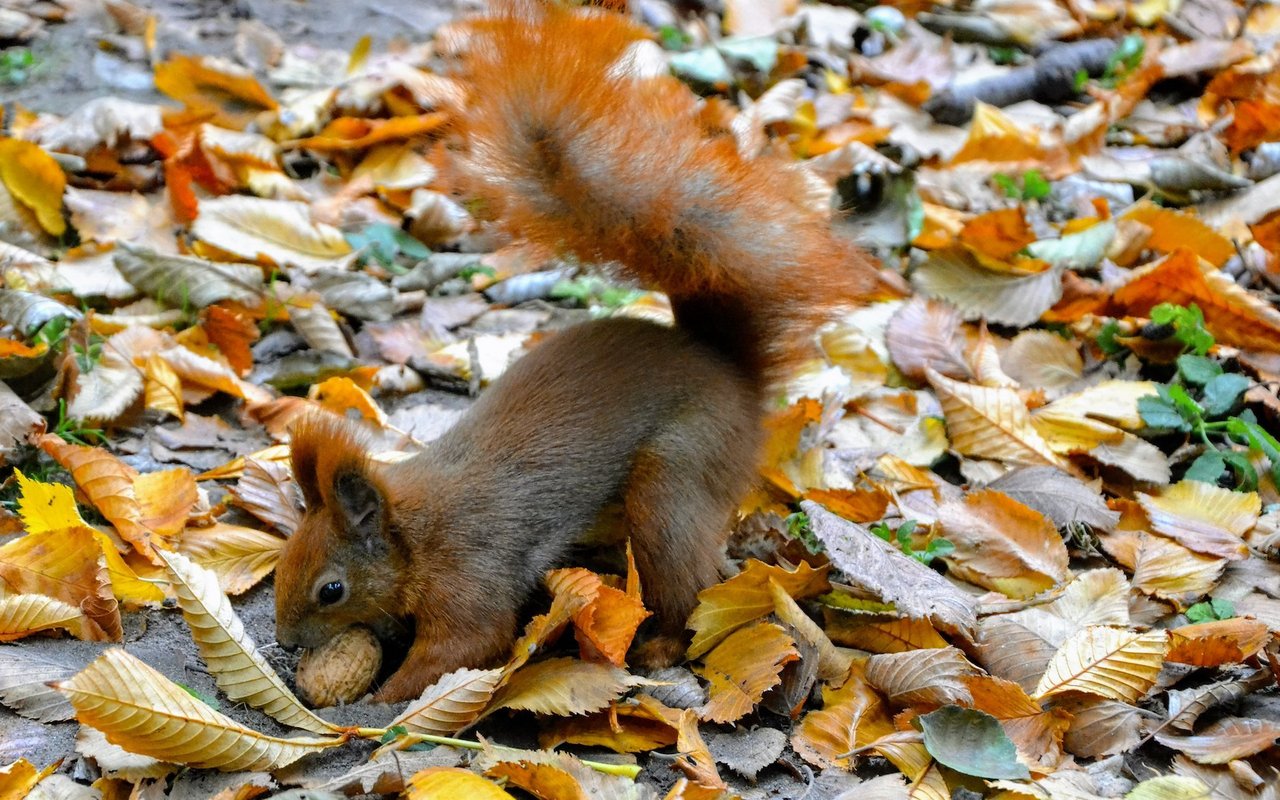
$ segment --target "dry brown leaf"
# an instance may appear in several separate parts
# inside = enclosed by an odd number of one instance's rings
[[[301,523],[302,513],[302,500],[300,491],[287,464],[283,462],[264,460],[249,456],[244,459],[244,472],[237,484],[228,489],[236,504],[282,533],[286,536],[292,535]]]
[[[1220,579],[1228,560],[1196,553],[1168,538],[1140,533],[1135,538],[1132,585],[1136,590],[1174,603],[1180,607],[1188,607],[1209,593]],[[1104,549],[1108,549],[1111,538],[1104,540]]]
[[[861,526],[838,517],[815,503],[806,500],[800,505],[808,516],[815,535],[824,545],[833,563],[846,575],[848,580],[867,590],[909,617],[928,620],[940,629],[971,639],[976,629],[976,602],[937,573]]]
[[[1166,659],[1171,662],[1188,664],[1198,667],[1218,667],[1226,664],[1240,663],[1257,654],[1266,644],[1271,634],[1267,624],[1261,621],[1237,617],[1230,619],[1183,626],[1170,630],[1170,648]]]
[[[1134,703],[1153,686],[1163,664],[1167,647],[1167,633],[1163,631],[1136,633],[1104,626],[1094,626],[1083,629],[1063,644],[1050,662],[1033,695],[1039,699],[1067,692],[1075,692]]]
[[[49,687],[49,683],[68,678],[84,666],[75,659],[45,654],[33,648],[0,647],[0,701],[11,710],[25,717],[42,722],[54,722],[72,719],[74,711],[64,697]]]
[[[1254,492],[1236,492],[1194,480],[1184,480],[1163,490],[1159,495],[1139,494],[1138,500],[1150,520],[1152,531],[1170,538],[1198,553],[1229,559],[1242,559],[1249,553],[1242,537],[1257,523],[1262,503]]]
[[[775,604],[775,613],[781,621],[790,626],[799,639],[816,650],[818,662],[817,671],[818,680],[829,683],[841,681],[848,673],[852,658],[838,650],[824,631],[805,613],[791,596],[775,581],[770,581],[770,588]]]
[[[708,703],[698,711],[702,719],[722,723],[734,722],[752,711],[769,689],[779,684],[782,667],[800,657],[790,636],[777,624],[762,622],[735,631],[719,643],[693,670],[710,683]]]
[[[986,712],[1000,720],[1005,731],[1017,747],[1022,760],[1043,767],[1055,767],[1062,758],[1063,738],[1072,720],[1071,714],[1060,708],[1044,709],[1027,694],[1017,683],[999,678],[979,675],[963,678],[972,697],[973,708]]]
[[[1186,689],[1168,691],[1168,727],[1183,732],[1191,732],[1202,715],[1213,708],[1237,702],[1250,693],[1265,688],[1271,677],[1264,669],[1257,669],[1238,680],[1223,680]]]
[[[1043,389],[1052,397],[1057,397],[1081,378],[1083,365],[1077,343],[1051,332],[1042,330],[1029,330],[1018,334],[1000,355],[1000,364],[1003,371],[1025,389]]]
[[[993,271],[978,265],[970,253],[954,249],[930,253],[927,261],[912,273],[912,283],[922,295],[950,303],[956,307],[966,320],[983,318],[991,322],[1021,327],[1034,323],[1061,298],[1063,266],[1054,266],[1041,272],[1028,275]]]
[[[625,658],[640,623],[650,615],[640,600],[638,580],[630,580],[635,590],[624,591],[608,585],[598,576],[584,569],[575,568],[552,571],[546,578],[548,589],[554,594],[566,593],[582,600],[573,611],[573,622],[580,649],[580,657],[586,660],[603,660],[619,667],[625,666]],[[629,580],[636,575],[631,563]]]
[[[1051,588],[1068,577],[1068,551],[1055,526],[1040,513],[999,492],[987,490],[967,495],[963,500],[943,503],[937,512],[943,535],[955,546],[954,552],[945,559],[956,577],[1016,598],[1027,598]]]
[[[411,732],[450,736],[468,727],[478,719],[489,704],[505,674],[501,669],[481,670],[461,669],[443,676],[429,687],[388,726],[402,725]]]
[[[815,569],[804,561],[791,571],[752,559],[748,563],[740,574],[699,594],[699,603],[690,616],[687,626],[695,632],[687,656],[692,659],[701,656],[735,630],[772,612],[775,606],[770,588],[770,580],[775,581],[794,598],[801,599],[815,596],[830,589],[826,576],[827,568]]]
[[[608,664],[588,662],[570,658],[553,658],[523,666],[514,672],[494,697],[490,710],[505,708],[528,711],[540,714],[562,716],[590,713],[604,708],[635,686],[642,684],[644,680],[631,675],[624,670]]]
[[[171,414],[181,422],[185,416],[185,407],[181,379],[168,363],[153,353],[147,359],[144,370],[144,399],[145,407]]]
[[[1198,735],[1182,736],[1164,733],[1155,736],[1161,744],[1178,751],[1202,764],[1221,764],[1255,755],[1273,747],[1280,736],[1280,723],[1261,719],[1230,717],[1218,721],[1204,728]]]
[[[261,303],[265,287],[262,269],[258,265],[225,263],[187,256],[161,254],[149,249],[121,243],[114,252],[114,264],[124,277],[139,290],[173,307],[192,306],[202,308],[221,301],[234,301],[250,307]]]
[[[75,707],[78,720],[101,730],[110,742],[135,753],[190,766],[228,771],[278,769],[308,754],[342,744],[343,737],[281,739],[259,733],[228,719],[123,649],[109,649],[77,675],[56,685]]]
[[[922,383],[926,380],[925,369],[930,368],[950,378],[963,380],[970,377],[970,371],[964,356],[960,314],[955,308],[943,302],[917,296],[908,301],[894,314],[887,327],[885,339],[893,362],[905,376]]]
[[[935,707],[950,704],[969,704],[972,700],[966,681],[967,677],[980,673],[954,646],[940,649],[919,650],[902,653],[872,655],[866,662],[866,675],[868,682],[887,697],[895,705]]]
[[[914,619],[905,617],[883,620],[877,615],[867,615],[871,619],[861,619],[861,615],[845,613],[839,610],[824,606],[825,631],[832,641],[843,646],[867,651],[873,653],[895,653],[921,649],[943,648],[949,645],[926,619]]]
[[[515,800],[513,796],[503,790],[496,784],[468,770],[462,768],[437,766],[424,769],[409,778],[403,797],[407,800]]]
[[[1069,694],[1055,698],[1054,707],[1063,709],[1071,715],[1070,726],[1064,738],[1064,745],[1068,752],[1078,757],[1095,758],[1129,752],[1142,741],[1145,731],[1145,723],[1154,719],[1155,715],[1127,703],[1081,694]]]
[[[926,373],[937,394],[946,417],[948,434],[954,449],[964,455],[1026,465],[1049,465],[1074,473],[1075,469],[1051,449],[1033,427],[1031,416],[1019,395],[1011,389],[986,387],[955,381],[927,368]]]
[[[539,744],[544,747],[554,747],[565,743],[608,748],[620,753],[644,752],[676,744],[677,728],[664,717],[643,706],[628,702],[615,705],[608,709],[595,714],[549,720],[540,730]]]
[[[833,766],[843,769],[851,769],[852,757],[847,754],[872,742],[894,731],[885,703],[867,681],[862,669],[856,666],[848,679],[840,688],[823,687],[822,709],[807,713],[795,728],[791,737],[792,746],[801,758],[813,765],[824,768]]]

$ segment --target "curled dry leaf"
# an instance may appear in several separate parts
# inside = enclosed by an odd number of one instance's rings
[[[1034,693],[1038,700],[1066,692],[1076,692],[1129,702],[1138,700],[1153,686],[1163,664],[1167,647],[1167,634],[1164,630],[1138,633],[1102,626],[1094,626],[1083,629],[1063,644],[1049,664]]]
[[[1062,741],[1068,752],[1079,757],[1096,758],[1124,753],[1134,749],[1142,740],[1146,731],[1146,724],[1154,719],[1155,715],[1130,704],[1083,694],[1067,694],[1054,699],[1054,707],[1062,709],[1071,715],[1070,725]]]
[[[1181,607],[1187,607],[1209,593],[1219,581],[1228,562],[1226,559],[1199,554],[1170,539],[1143,533],[1137,536],[1134,555],[1132,584],[1136,590],[1171,602]]]
[[[1161,744],[1185,754],[1192,759],[1203,764],[1225,764],[1234,760],[1250,757],[1273,747],[1280,736],[1280,723],[1271,720],[1230,717],[1213,723],[1194,736],[1182,736],[1165,733],[1159,734],[1155,737]]]
[[[160,556],[169,572],[180,607],[205,664],[220,688],[233,701],[242,702],[261,710],[281,723],[315,733],[329,733],[335,728],[309,711],[287,688],[282,680],[259,653],[212,572],[193,563],[181,553],[165,552]]]
[[[965,680],[979,673],[978,669],[971,664],[957,648],[947,648],[919,650],[902,653],[872,655],[866,662],[866,680],[896,705],[921,706],[936,706],[956,703],[969,704],[973,701]]]
[[[137,782],[147,778],[160,778],[178,770],[178,765],[157,760],[148,756],[135,754],[109,742],[102,732],[88,725],[81,724],[76,735],[76,752],[82,756],[92,759],[100,770],[111,777],[133,782]]]
[[[972,639],[977,626],[975,600],[918,561],[859,525],[842,519],[813,502],[805,501],[800,505],[809,517],[814,534],[824,544],[833,563],[854,583],[872,592],[885,602],[894,604],[897,610],[913,618],[928,619],[939,628]]]
[[[771,614],[775,606],[769,582],[774,581],[791,596],[801,599],[815,596],[829,590],[830,585],[826,577],[827,568],[815,569],[803,561],[793,570],[788,570],[752,559],[740,573],[726,581],[699,593],[699,604],[691,614],[688,625],[695,633],[687,655],[690,659],[700,657],[738,628]]]
[[[76,676],[55,686],[74,706],[78,720],[102,731],[111,743],[137,754],[195,767],[229,771],[278,769],[308,754],[343,744],[343,737],[285,739],[268,736],[245,727],[213,709],[123,649],[109,649]]]
[[[1055,526],[1040,513],[997,491],[985,490],[970,494],[960,501],[949,501],[938,508],[938,519],[943,533],[956,549],[945,559],[956,576],[975,584],[996,590],[1015,598],[1028,598],[1053,587],[1068,578],[1068,551]]]
[[[1239,701],[1249,693],[1265,687],[1270,678],[1266,671],[1258,669],[1241,679],[1217,681],[1200,686],[1168,692],[1168,726],[1178,731],[1190,732],[1203,714],[1210,709]]]
[[[1033,330],[1019,333],[1000,356],[1000,364],[1003,371],[1020,385],[1029,389],[1043,389],[1052,397],[1058,396],[1080,379],[1083,369],[1083,364],[1077,344],[1049,331]]]
[[[461,669],[443,676],[434,684],[427,688],[418,699],[412,702],[389,726],[403,725],[409,732],[446,736],[453,735],[474,723],[489,705],[505,674],[501,669]]]
[[[237,484],[228,489],[236,503],[254,516],[270,525],[286,536],[292,535],[300,525],[302,514],[302,500],[300,491],[287,464],[282,462],[263,460],[249,456],[244,459],[244,472]]]
[[[95,531],[81,527],[64,530],[25,534],[0,546],[0,580],[7,591],[17,595],[46,595],[61,604],[46,607],[47,619],[65,618],[66,606],[76,610],[80,618],[80,625],[68,621],[73,633],[81,633],[85,639],[93,641],[119,641],[123,635],[118,602],[113,594],[105,559]],[[19,607],[11,608],[10,622],[17,624]],[[40,609],[22,606],[23,617]]]
[[[800,658],[794,642],[781,627],[772,623],[762,622],[735,631],[718,644],[693,670],[709,682],[709,698],[705,706],[698,711],[702,719],[722,723],[734,722],[752,711],[768,690],[779,684],[783,666]]]
[[[638,581],[635,577],[634,563],[630,563],[627,591],[609,586],[598,576],[585,569],[577,568],[556,570],[547,575],[546,582],[549,590],[556,595],[563,594],[575,600],[572,619],[581,657],[585,660],[602,660],[619,667],[625,666],[625,657],[640,624],[650,616],[640,599]]]

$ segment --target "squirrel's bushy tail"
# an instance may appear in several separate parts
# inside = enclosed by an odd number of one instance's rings
[[[799,173],[774,158],[743,159],[730,136],[708,137],[697,120],[697,97],[673,77],[635,78],[618,60],[645,32],[622,17],[597,11],[574,11],[549,4],[506,13],[479,23],[464,62],[473,89],[464,120],[474,187],[516,234],[586,260],[611,262],[670,295],[679,326],[722,350],[768,381],[782,377],[787,367],[812,355],[813,331],[838,308],[895,293],[868,257],[831,231],[829,219],[802,204],[807,190]]]

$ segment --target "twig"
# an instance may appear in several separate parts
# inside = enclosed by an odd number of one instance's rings
[[[472,750],[483,750],[486,745],[473,741],[427,734],[407,733],[396,738],[399,743],[406,745],[426,743],[449,746]],[[580,759],[583,764],[604,774],[625,777],[634,781],[641,771],[639,765],[611,764]],[[383,728],[362,728],[355,728],[356,735],[368,739],[381,739],[388,731]],[[518,749],[500,745],[489,745],[496,749],[520,753],[525,751]]]

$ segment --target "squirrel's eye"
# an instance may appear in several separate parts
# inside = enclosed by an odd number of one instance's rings
[[[344,595],[344,586],[342,582],[338,581],[332,581],[321,586],[318,592],[317,597],[320,603],[326,605],[330,605],[336,603],[342,599]]]

